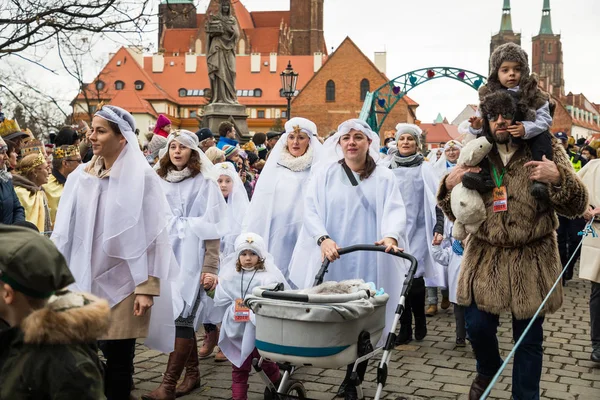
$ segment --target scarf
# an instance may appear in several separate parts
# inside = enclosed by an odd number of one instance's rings
[[[189,168],[185,167],[184,169],[180,171],[175,169],[170,169],[167,173],[167,174],[164,178],[167,182],[174,183],[178,183],[191,176],[191,172]]]
[[[85,172],[100,179],[102,179],[110,176],[110,169],[105,169],[103,157],[99,156],[93,156],[91,161],[85,166]]]
[[[12,179],[12,174],[7,170],[6,166],[2,166],[4,167],[0,169],[0,182],[1,182],[5,183]]]
[[[413,167],[420,166],[424,160],[424,156],[419,153],[412,154],[414,155],[404,157],[399,155],[399,153],[394,153],[392,161],[390,167],[393,169],[400,167]]]
[[[287,149],[287,147],[283,147],[281,155],[278,164],[294,172],[298,172],[306,170],[311,167],[313,158],[313,150],[310,145],[304,155],[298,157],[294,157]]]

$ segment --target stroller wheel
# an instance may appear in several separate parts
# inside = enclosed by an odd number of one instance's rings
[[[301,382],[299,381],[291,380],[288,387],[286,388],[285,393],[286,395],[293,396],[296,398],[301,399],[306,399],[306,392],[305,388]]]

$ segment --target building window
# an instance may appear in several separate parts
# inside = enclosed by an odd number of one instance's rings
[[[552,43],[548,43],[548,54],[551,54],[552,52]]]
[[[326,101],[331,102],[335,101],[335,84],[333,80],[329,80],[326,84]]]
[[[362,80],[360,84],[360,100],[363,101],[365,100],[366,96],[370,89],[370,84],[369,80],[365,78],[365,79]]]
[[[254,92],[254,97],[262,97],[262,90],[260,89],[255,89]]]
[[[257,113],[257,118],[262,119],[266,118],[265,117],[265,111],[263,110],[258,110]]]
[[[189,118],[196,118],[197,116],[197,112],[195,111],[191,111],[189,116],[191,117]]]
[[[115,84],[115,89],[118,90],[123,90],[125,85],[123,81],[116,81]]]
[[[287,110],[282,110],[281,113],[281,117],[282,119],[286,119],[287,117]]]
[[[99,91],[104,89],[105,87],[105,83],[103,81],[99,80],[95,83],[96,90],[98,90]]]
[[[144,82],[140,80],[136,80],[138,81],[135,81],[134,86],[135,84],[135,89],[138,90],[142,90],[144,86]]]
[[[188,92],[186,89],[182,88],[180,88],[178,92],[179,93],[179,97],[187,97],[185,96],[189,93]]]

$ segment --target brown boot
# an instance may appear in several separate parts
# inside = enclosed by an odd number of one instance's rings
[[[431,317],[437,314],[438,310],[438,309],[437,305],[429,305],[426,310],[425,314],[427,317]]]
[[[199,359],[205,359],[211,357],[214,349],[218,345],[219,332],[218,328],[213,331],[205,335],[203,343],[198,353]]]
[[[469,400],[479,400],[493,379],[482,375],[477,374],[470,388],[469,396]]]
[[[198,355],[197,340],[194,334],[193,341],[193,346],[187,361],[185,365],[185,375],[183,381],[177,386],[176,393],[176,397],[180,397],[185,395],[191,392],[200,386],[200,376],[198,367],[199,363]]]
[[[228,361],[228,360],[224,354],[221,350],[222,349],[218,348],[218,352],[216,354],[214,358],[215,362],[224,362]]]
[[[142,400],[175,400],[176,387],[177,381],[181,375],[194,345],[194,339],[176,338],[174,351],[170,353],[167,366],[164,375],[163,380],[159,387],[150,393],[142,395]]]

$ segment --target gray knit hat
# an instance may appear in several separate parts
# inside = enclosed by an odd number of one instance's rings
[[[530,74],[530,72],[527,53],[524,51],[522,47],[516,44],[509,42],[497,47],[492,54],[490,58],[490,70],[489,81],[498,82],[498,71],[503,62],[507,61],[520,63],[521,68],[521,80],[528,78]]]

